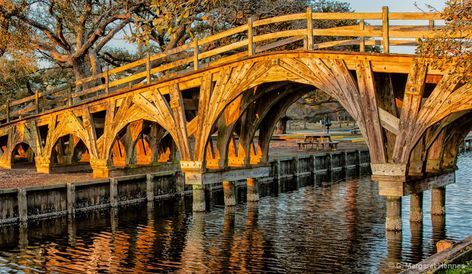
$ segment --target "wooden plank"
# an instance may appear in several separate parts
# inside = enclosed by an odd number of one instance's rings
[[[423,12],[390,12],[389,17],[390,20],[441,20],[442,18],[440,13],[438,12],[431,12],[427,13]]]
[[[274,17],[260,20],[258,20],[254,22],[254,27],[257,27],[275,23],[287,22],[291,21],[302,20],[306,19],[306,14],[304,13],[299,13],[297,14],[292,14]]]
[[[398,118],[386,111],[379,107],[378,110],[379,111],[379,115],[382,127],[383,127],[391,132],[396,135],[400,134],[399,133],[399,118]]]
[[[272,49],[286,45],[294,43],[300,41],[304,40],[305,37],[301,36],[297,36],[299,37],[292,37],[284,39],[268,44],[256,47],[256,53],[260,53]]]
[[[389,39],[390,39],[389,32],[389,14],[388,7],[384,6],[383,8],[382,6],[382,38],[383,42],[382,44],[383,48],[383,52],[388,54],[390,52],[390,48]]]
[[[288,37],[301,36],[305,36],[306,34],[306,29],[295,29],[297,30],[292,30],[280,31],[275,33],[271,33],[260,35],[256,35],[254,38],[254,42],[257,43],[262,42],[267,40],[283,38]]]
[[[229,30],[224,31],[217,34],[206,37],[199,40],[199,44],[202,45],[230,36],[235,34],[240,33],[247,31],[248,26],[246,25],[241,25],[243,26],[236,27]]]
[[[248,56],[252,56],[255,52],[254,37],[254,30],[253,21],[254,21],[252,17],[251,16],[248,20],[248,28],[247,32],[248,42]]]
[[[382,19],[382,14],[377,12],[377,13],[373,12],[369,13],[353,13],[349,12],[349,13],[345,12],[347,13],[313,13],[313,19],[318,20],[357,20],[361,19],[368,20],[377,20]]]
[[[307,50],[313,50],[314,48],[313,26],[313,14],[312,9],[313,8],[309,7],[307,9]]]
[[[202,52],[199,56],[200,59],[204,59],[210,57],[227,52],[233,50],[241,48],[247,46],[249,42],[248,40],[244,40],[240,41],[227,45],[211,50],[204,52]]]

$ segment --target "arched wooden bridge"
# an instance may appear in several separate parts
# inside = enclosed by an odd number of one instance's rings
[[[402,196],[407,176],[423,176],[454,168],[459,144],[472,126],[472,106],[471,83],[459,82],[461,76],[431,69],[426,63],[416,60],[416,55],[390,54],[390,46],[416,46],[416,39],[429,36],[440,18],[438,13],[394,13],[385,8],[380,13],[312,13],[310,9],[305,13],[258,20],[249,19],[248,24],[197,40],[166,52],[157,54],[76,82],[68,87],[49,91],[39,91],[33,96],[9,102],[1,108],[0,145],[0,167],[11,168],[15,158],[29,158],[34,161],[38,172],[48,173],[53,165],[89,161],[95,177],[108,177],[110,169],[127,165],[144,165],[179,160],[188,184],[199,185],[204,184],[206,171],[237,167],[254,168],[263,166],[267,162],[270,139],[276,123],[292,103],[316,87],[338,100],[357,122],[370,150],[373,175],[380,183],[381,195]],[[351,20],[353,25],[323,29],[316,28],[316,23],[323,20]],[[366,52],[369,46],[379,46],[383,53]],[[315,43],[320,36],[324,42]]]

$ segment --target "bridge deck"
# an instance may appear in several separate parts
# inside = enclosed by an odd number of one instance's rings
[[[396,55],[388,55],[391,46],[415,46],[417,38],[427,37],[436,29],[435,22],[441,20],[439,13],[408,12],[404,13],[390,12],[385,7],[382,12],[374,13],[312,13],[311,9],[304,13],[287,15],[259,20],[249,19],[248,24],[241,26],[210,36],[199,39],[179,47],[141,59],[123,66],[83,79],[77,80],[74,84],[47,91],[37,91],[35,95],[8,102],[0,108],[0,123],[6,123],[41,113],[47,113],[89,102],[106,96],[112,93],[131,92],[137,89],[154,84],[196,71],[240,60],[255,55],[281,49],[285,52],[303,49],[313,51],[332,49],[343,51],[342,58],[353,65],[353,61],[363,57],[373,61],[373,70],[380,72],[406,72],[414,56]],[[313,28],[314,22],[326,20],[352,20],[352,25],[325,29]],[[363,54],[368,48],[376,45],[381,46],[383,51],[381,55]],[[280,23],[287,23],[287,29],[279,29],[274,32],[267,32],[267,27],[273,28]],[[315,43],[316,37],[329,37],[334,41]],[[424,25],[409,25],[410,21],[424,22]],[[352,51],[356,48],[360,51],[351,55],[344,52]],[[321,53],[335,58],[338,53]],[[239,41],[235,42],[229,38],[240,37]],[[379,20],[382,25],[374,25]]]

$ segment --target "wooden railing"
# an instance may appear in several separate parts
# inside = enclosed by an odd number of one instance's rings
[[[390,53],[390,46],[415,46],[418,38],[426,38],[435,28],[435,20],[441,20],[440,13],[404,12],[389,12],[385,6],[380,13],[315,13],[309,8],[306,13],[293,14],[258,20],[249,19],[247,24],[227,30],[217,34],[195,40],[182,46],[152,55],[148,55],[144,58],[111,70],[106,69],[103,73],[79,80],[65,87],[50,91],[38,92],[34,95],[14,101],[8,101],[5,105],[0,107],[0,122],[4,123],[51,110],[69,107],[85,101],[92,100],[126,88],[134,88],[183,73],[213,65],[229,62],[264,52],[281,49],[290,50],[317,50],[326,49],[345,50],[348,45],[352,51],[357,45],[360,52],[366,51],[366,46],[381,46],[384,53]],[[333,21],[352,20],[352,25],[322,29],[313,27],[316,20],[329,20]],[[389,24],[395,21],[410,21],[408,20],[423,21],[425,25],[405,25]],[[315,37],[329,37],[328,41],[316,43]],[[284,29],[280,25],[289,26]],[[366,21],[371,21],[369,25]]]

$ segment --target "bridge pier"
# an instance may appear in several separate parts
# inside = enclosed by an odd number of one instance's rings
[[[205,186],[200,184],[194,184],[196,185],[192,185],[193,193],[193,211],[196,212],[203,212],[206,210],[205,191]]]
[[[236,205],[235,188],[234,183],[229,181],[223,181],[224,200],[224,203],[225,207],[229,207],[234,206]]]
[[[49,174],[50,172],[50,158],[38,157],[39,156],[35,157],[35,162],[36,170],[38,173]]]
[[[90,162],[91,167],[93,171],[93,177],[96,178],[105,178],[109,177],[110,169],[110,164],[108,160],[96,159],[91,159]]]
[[[445,215],[446,210],[445,209],[445,187],[436,187],[438,188],[433,188],[431,191],[431,215],[437,215],[442,216],[440,215]]]
[[[422,223],[423,221],[423,191],[419,193],[410,195],[410,222],[417,223]]]
[[[247,182],[246,180],[247,186],[247,202],[255,202],[259,201],[259,194],[258,183],[256,179],[252,178],[247,178]]]
[[[401,231],[402,229],[402,222],[401,197],[390,196],[386,196],[386,230],[389,231]]]

